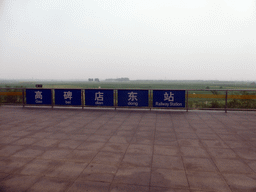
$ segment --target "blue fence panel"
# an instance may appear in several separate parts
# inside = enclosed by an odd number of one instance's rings
[[[94,89],[86,89],[85,92],[85,105],[92,106],[114,106],[114,90],[95,89]]]
[[[184,108],[185,106],[185,90],[153,90],[153,107],[163,107],[180,108]]]
[[[73,89],[55,89],[55,105],[81,105],[81,90]]]
[[[148,90],[118,90],[118,106],[133,107],[147,107],[149,106],[148,101]]]
[[[26,89],[26,103],[29,104],[40,104],[49,105],[47,104],[51,105],[52,103],[51,89]]]

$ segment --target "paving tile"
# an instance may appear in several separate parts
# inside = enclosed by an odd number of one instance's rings
[[[97,142],[107,142],[111,136],[105,136],[97,135],[93,135],[89,137],[86,141]]]
[[[126,149],[127,151],[128,145],[128,144],[111,143],[110,143],[106,143],[108,144],[105,144],[103,148],[102,147],[101,151],[118,152],[125,153]]]
[[[112,184],[110,187],[110,192],[129,192],[133,191],[136,192],[134,191],[139,192],[149,192],[149,187],[147,186],[132,185],[122,184]]]
[[[48,170],[55,166],[53,162],[52,164],[52,160],[36,159],[34,159],[34,160],[26,164],[18,173],[18,174],[25,175],[30,175],[37,176],[41,175]]]
[[[92,161],[92,163],[99,164],[105,164],[109,165],[118,166],[120,164],[121,160],[123,157],[123,153],[119,153],[107,152],[99,152],[94,158]]]
[[[212,148],[228,148],[230,147],[223,142],[224,141],[218,140],[202,140],[202,142],[205,147]]]
[[[97,130],[94,134],[95,135],[110,136],[113,136],[111,135],[115,134],[116,131],[115,130],[107,129],[101,129]]]
[[[172,138],[164,137],[158,137],[160,138],[155,138],[154,144],[159,145],[165,145],[168,146],[166,145],[172,146],[176,145],[177,140]]]
[[[211,155],[215,158],[237,158],[237,156],[231,149],[217,148],[209,148],[208,150]]]
[[[98,151],[90,151],[77,149],[72,151],[65,157],[70,161],[74,161],[88,163],[96,156],[97,152]]]
[[[234,150],[241,158],[249,160],[256,160],[256,149],[254,148],[235,148]]]
[[[254,174],[223,174],[225,178],[226,179],[228,184],[229,184],[232,191],[237,192],[255,192],[256,190],[256,175]]]
[[[85,150],[90,151],[98,151],[106,144],[102,142],[97,142],[85,141],[87,142],[83,142],[77,149]]]
[[[129,144],[131,142],[132,138],[132,137],[118,136],[112,136],[109,140],[109,142],[114,143],[118,143]]]
[[[231,148],[249,148],[250,146],[250,144],[244,141],[225,141],[226,144]]]
[[[9,157],[2,157],[4,158],[0,158],[0,172],[7,173],[11,173],[15,171],[23,166],[27,163],[33,159],[25,158]]]
[[[57,145],[60,141],[61,140],[51,139],[44,139],[40,140],[32,145],[43,147],[52,147],[57,146]]]
[[[156,127],[156,133],[174,133],[174,129],[169,127]]]
[[[76,140],[72,140],[70,139],[68,140],[63,140],[58,143],[58,147],[61,148],[75,149],[76,148],[84,142],[82,141]]]
[[[240,160],[228,159],[215,159],[215,163],[220,171],[220,172],[225,173],[253,173],[253,172],[250,167],[241,161]]]
[[[124,158],[121,163],[121,166],[124,167],[150,167],[152,162],[151,163],[152,159],[152,155],[135,154],[125,154]]]
[[[69,134],[66,139],[68,139],[76,141],[86,141],[90,136],[90,134]]]
[[[12,145],[14,146],[7,146],[1,149],[0,152],[0,156],[9,156],[15,153],[23,148],[22,146]]]
[[[101,182],[87,181],[82,181],[76,180],[78,181],[75,181],[73,185],[68,189],[68,192],[86,192],[84,191],[93,192],[107,192],[109,191],[110,183]]]
[[[198,139],[182,139],[178,140],[179,145],[181,146],[196,147],[202,147],[202,145]]]
[[[18,131],[10,135],[11,136],[20,137],[29,135],[31,132],[23,131]]]
[[[43,191],[52,192],[58,192],[63,191],[68,188],[69,185],[71,185],[71,181],[69,179],[57,178],[47,177],[43,177],[37,181],[31,188],[29,188],[28,192],[39,192]]]
[[[55,160],[66,159],[71,152],[71,150],[63,149],[56,149],[52,150],[48,150],[39,158],[47,159],[51,159]]]
[[[205,150],[203,148],[199,147],[180,147],[181,153],[182,156],[189,157],[209,157],[209,156]]]
[[[179,156],[180,154],[178,146],[172,146],[158,145],[154,145],[154,154],[157,155],[168,155]]]
[[[18,152],[13,155],[15,157],[31,158],[34,158],[40,156],[45,152],[41,150],[28,149],[24,149]]]
[[[217,171],[216,167],[212,161],[210,160],[212,159],[204,158],[197,158],[183,157],[183,160],[186,171],[204,171],[215,172]]]
[[[193,189],[205,191],[211,191],[226,192],[230,192],[230,190],[224,179],[217,173],[211,172],[189,172],[188,171],[187,176],[189,183],[191,189]]]
[[[152,155],[153,149],[153,145],[149,145],[137,144],[130,144],[130,146],[128,148],[126,153],[139,154]]]
[[[135,134],[135,131],[125,130],[119,130],[115,132],[114,136],[118,136],[131,137]]]
[[[256,161],[254,160],[247,160],[245,161],[250,168],[256,173]]]
[[[60,140],[61,139],[65,139],[69,136],[65,133],[59,133],[55,132],[54,134],[50,134],[50,135],[46,137],[49,139],[59,139]]]
[[[172,188],[158,187],[150,187],[150,192],[190,192],[190,190],[186,189],[182,189]]]
[[[222,140],[227,141],[235,141],[244,140],[242,137],[236,134],[219,134],[219,136]]]
[[[18,140],[20,139],[17,137],[12,137],[6,136],[8,137],[1,137],[0,139],[0,143],[3,144],[8,144],[13,143]]]
[[[15,175],[9,175],[8,177],[4,178],[5,179],[0,182],[0,187],[1,191],[7,192],[8,191],[25,191],[31,187],[38,179],[38,177],[34,176]]]
[[[90,163],[86,168],[81,174],[78,178],[77,180],[82,181],[91,181],[108,182],[112,182],[113,179],[117,171],[118,167],[116,166],[109,165],[103,164],[96,164]]]
[[[149,145],[153,145],[154,143],[154,139],[147,137],[138,136],[134,136],[130,142],[132,144],[140,144]]]
[[[198,136],[194,133],[188,133],[182,132],[178,132],[176,135],[178,139],[198,139]]]
[[[198,138],[208,140],[219,140],[220,139],[219,136],[213,133],[198,133],[197,131],[196,135],[197,133]]]
[[[144,167],[121,167],[123,168],[119,168],[113,181],[113,183],[114,183],[133,184],[145,186],[149,186],[150,178],[150,168]]]
[[[33,138],[23,138],[21,139],[20,139],[13,143],[15,145],[29,145],[34,143],[38,141],[37,139]]]
[[[81,173],[86,167],[88,164],[89,163],[81,162],[72,162],[68,161],[64,162],[65,161],[60,161],[59,163],[55,165],[52,169],[48,169],[44,174],[45,176],[52,177],[65,178],[70,179],[78,177]]]
[[[169,156],[155,155],[153,156],[153,160],[152,167],[155,168],[163,168],[175,170],[183,170],[184,172],[184,169],[181,157]]]
[[[42,139],[47,137],[52,134],[48,132],[39,132],[37,133],[36,133],[30,136],[30,137],[35,138],[41,138]]]
[[[186,178],[185,171],[176,171],[168,169],[161,169],[153,168],[152,171],[150,186],[166,187],[181,188],[188,188],[188,183]]]

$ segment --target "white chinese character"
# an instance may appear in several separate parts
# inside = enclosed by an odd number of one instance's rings
[[[72,92],[68,91],[69,92],[64,92],[64,93],[63,97],[64,95],[64,99],[70,99],[71,101],[72,97]]]
[[[99,90],[99,92],[95,93],[95,100],[98,101],[103,101],[103,92],[102,94]]]
[[[171,91],[170,93],[170,97],[167,92],[165,92],[164,97],[164,101],[166,101],[166,100],[170,102],[173,101],[174,101],[174,95]]]
[[[138,101],[137,98],[137,93],[132,92],[128,93],[129,97],[128,95],[129,98],[128,101]]]
[[[42,99],[42,91],[35,91],[35,99]]]

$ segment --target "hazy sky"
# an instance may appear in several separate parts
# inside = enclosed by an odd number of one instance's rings
[[[209,80],[256,80],[256,0],[250,0],[71,0],[0,0],[0,79],[6,78],[63,79],[114,78],[127,77],[131,79],[183,79],[188,80],[192,79]]]

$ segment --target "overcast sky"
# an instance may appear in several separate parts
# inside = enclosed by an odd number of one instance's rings
[[[250,0],[71,0],[0,0],[0,78],[17,79],[21,78],[32,79],[63,79],[114,78],[127,77],[133,80],[138,79],[207,80],[256,80],[256,0]]]

